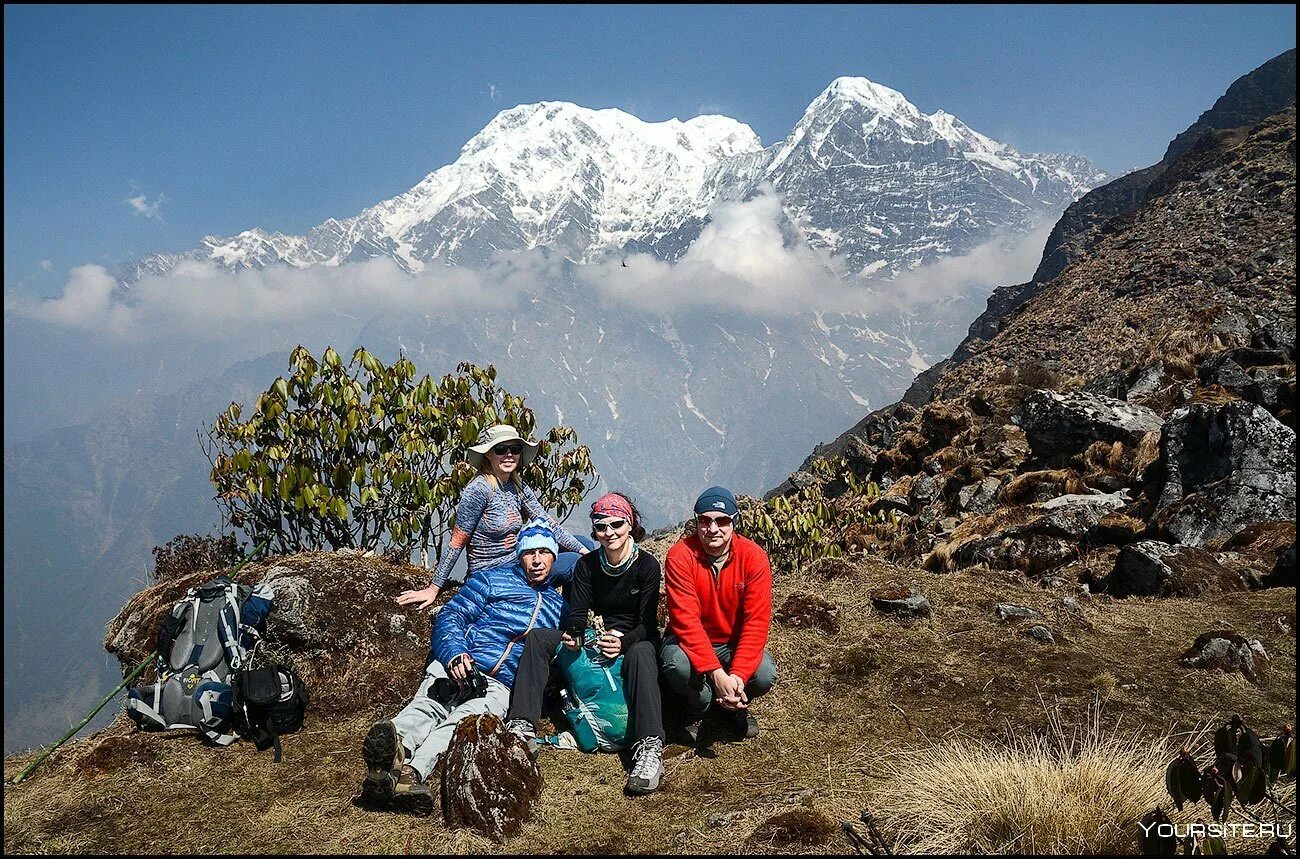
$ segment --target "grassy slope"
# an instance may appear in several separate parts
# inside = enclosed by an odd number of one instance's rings
[[[879,758],[955,728],[980,737],[1045,724],[1044,704],[1059,703],[1066,724],[1081,722],[1094,693],[1106,698],[1104,718],[1158,735],[1169,729],[1188,730],[1214,715],[1239,712],[1263,733],[1295,718],[1295,637],[1274,620],[1286,616],[1294,629],[1295,589],[1214,595],[1199,599],[1084,600],[1085,625],[1058,611],[1059,595],[1020,581],[972,573],[930,574],[866,560],[846,578],[826,582],[811,572],[778,577],[775,602],[798,590],[818,594],[839,606],[842,631],[836,636],[775,625],[770,645],[779,666],[780,684],[756,707],[764,728],[760,738],[742,744],[714,743],[702,754],[670,746],[663,788],[648,798],[623,797],[624,771],[615,756],[559,753],[541,760],[546,783],[539,815],[516,840],[502,847],[465,831],[447,832],[439,820],[365,811],[351,805],[362,771],[357,746],[377,711],[327,723],[312,719],[302,733],[287,739],[282,765],[243,742],[225,750],[206,749],[191,734],[132,734],[121,721],[95,736],[71,744],[23,785],[5,787],[5,852],[430,852],[765,852],[772,847],[749,840],[757,825],[785,809],[784,795],[803,787],[815,791],[808,803],[834,820],[853,820],[870,801]],[[1262,640],[1272,659],[1269,679],[1257,688],[1237,676],[1181,669],[1175,660],[1200,632],[1229,627]],[[935,606],[934,618],[906,626],[871,609],[869,590],[890,580],[904,581],[924,592]],[[993,619],[993,606],[1003,600],[1039,608],[1059,635],[1057,645],[1040,645]],[[840,679],[825,664],[843,649],[861,654],[865,677]],[[31,756],[6,759],[5,778],[12,778]],[[844,852],[849,846],[837,832],[820,850]],[[711,826],[710,817],[734,812],[731,822]]]

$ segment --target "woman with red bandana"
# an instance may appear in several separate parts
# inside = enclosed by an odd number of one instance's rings
[[[657,790],[662,777],[663,721],[658,675],[658,654],[661,638],[657,622],[660,582],[660,564],[650,553],[641,551],[635,543],[645,535],[636,506],[622,493],[608,493],[592,505],[593,535],[601,547],[582,557],[574,571],[573,581],[566,587],[569,611],[559,630],[538,629],[530,631],[515,679],[506,726],[527,738],[535,736],[536,724],[541,714],[543,693],[550,675],[551,658],[560,642],[573,649],[581,645],[589,610],[602,617],[606,629],[596,643],[602,655],[611,660],[623,655],[622,674],[630,719],[633,763],[626,785],[627,793],[646,794]]]

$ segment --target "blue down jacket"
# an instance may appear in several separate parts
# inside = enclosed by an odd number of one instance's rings
[[[477,571],[444,606],[436,617],[431,642],[431,657],[445,666],[459,654],[468,653],[482,672],[511,687],[528,631],[535,628],[556,629],[566,609],[565,599],[554,589],[572,578],[573,565],[558,565],[544,585],[538,588],[529,583],[522,567],[516,564]]]

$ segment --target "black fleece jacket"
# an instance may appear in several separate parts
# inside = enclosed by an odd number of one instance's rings
[[[602,616],[607,629],[623,632],[623,652],[637,642],[649,639],[658,648],[661,639],[657,618],[661,578],[659,561],[648,552],[639,551],[637,558],[624,573],[616,577],[607,575],[600,565],[600,549],[583,555],[575,568],[573,580],[565,587],[569,608],[564,630],[576,636],[586,629],[588,609]]]

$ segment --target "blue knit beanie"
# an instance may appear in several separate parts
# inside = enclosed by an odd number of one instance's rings
[[[544,548],[550,551],[554,557],[559,555],[559,546],[552,525],[544,518],[535,518],[526,523],[518,534],[516,553],[519,558],[529,549]]]
[[[738,508],[736,500],[732,492],[722,486],[714,486],[705,490],[696,501],[694,507],[694,513],[699,514],[710,512],[719,512],[732,517],[738,515]]]

